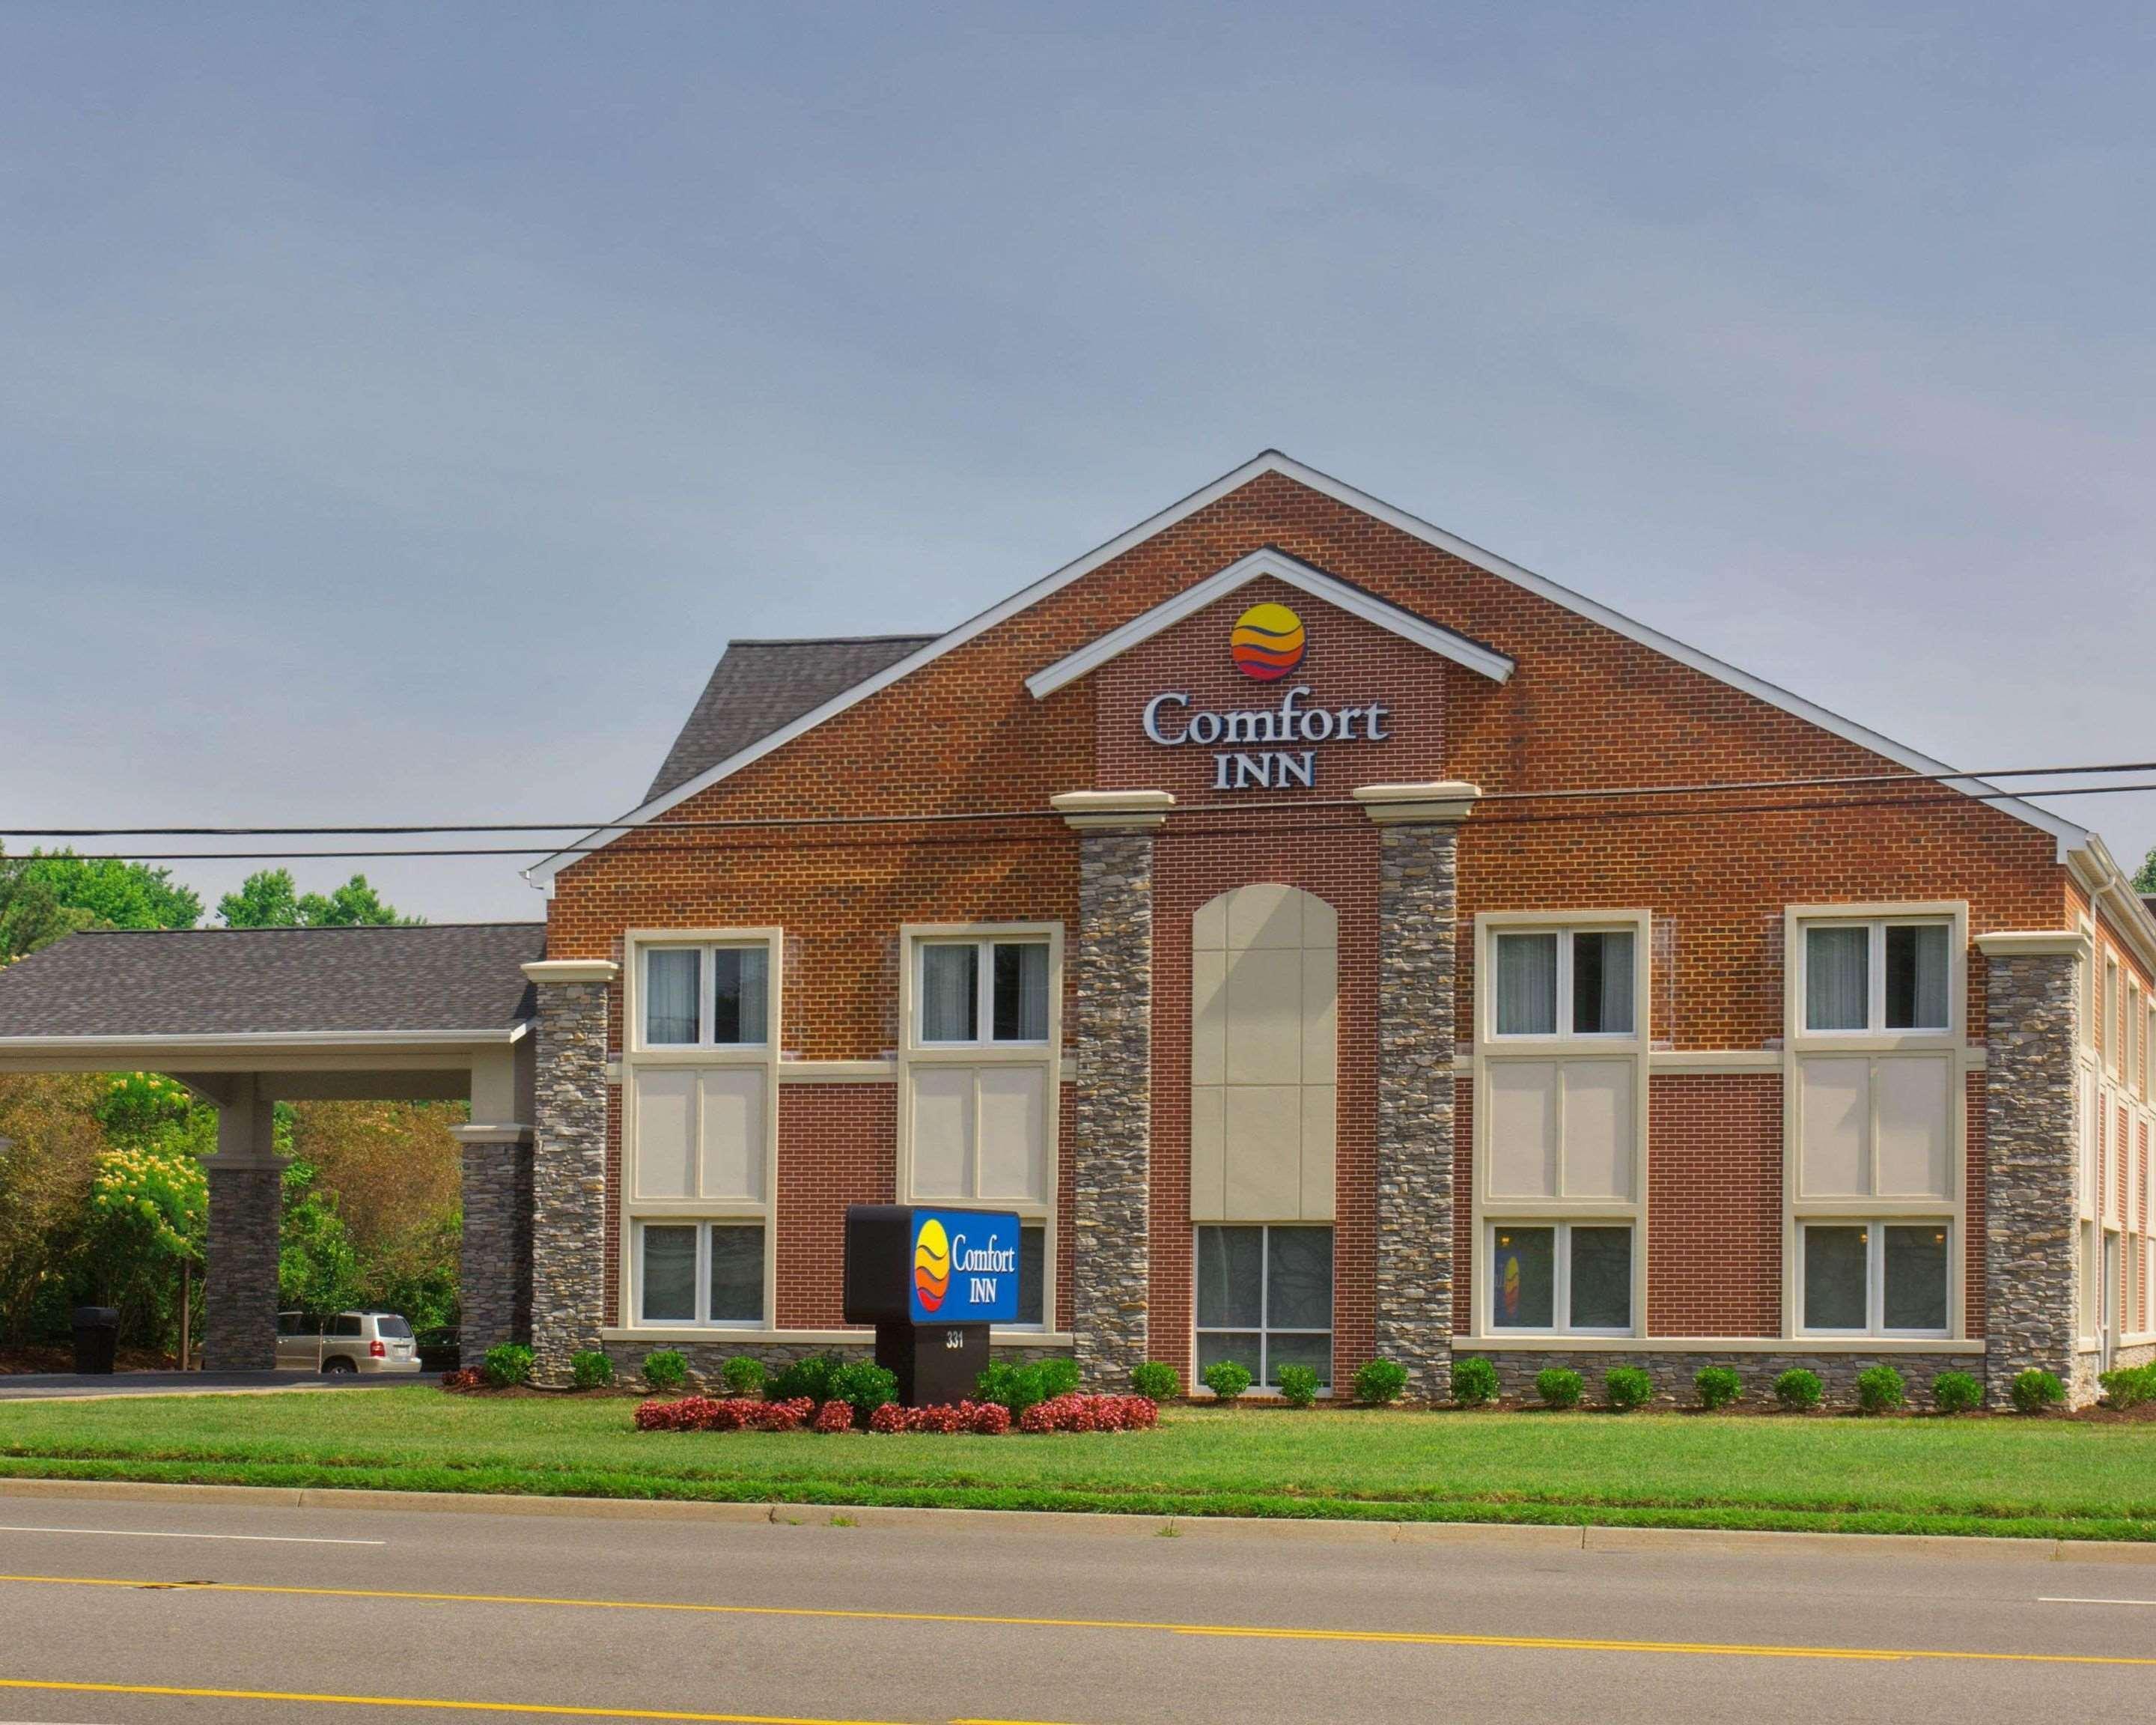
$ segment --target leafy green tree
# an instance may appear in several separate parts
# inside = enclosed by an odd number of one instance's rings
[[[311,1164],[296,1159],[286,1167],[282,1178],[284,1207],[280,1238],[279,1277],[280,1305],[309,1311],[331,1312],[358,1303],[362,1296],[362,1279],[357,1255],[337,1210],[336,1195],[315,1186],[316,1170]]]
[[[190,928],[198,923],[203,908],[198,894],[172,880],[169,870],[138,863],[80,858],[67,851],[36,852],[13,859],[0,854],[0,963],[4,963],[85,928]]]
[[[2133,886],[2138,894],[2156,895],[2156,847],[2151,847],[2133,881]]]
[[[356,875],[327,895],[299,893],[290,871],[280,869],[259,870],[248,877],[238,891],[223,896],[218,906],[218,915],[226,927],[236,928],[307,927],[409,925],[424,919],[404,917],[384,901],[362,875]]]
[[[86,1259],[101,1300],[120,1308],[122,1336],[164,1348],[177,1331],[177,1277],[182,1260],[201,1263],[207,1223],[208,1186],[201,1156],[214,1143],[215,1113],[173,1080],[138,1072],[111,1077],[95,1109],[109,1147],[99,1156],[91,1183],[85,1228]]]

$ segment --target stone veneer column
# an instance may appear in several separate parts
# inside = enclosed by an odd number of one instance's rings
[[[1408,1369],[1409,1395],[1433,1402],[1450,1397],[1453,1286],[1456,845],[1458,827],[1481,793],[1473,784],[1438,783],[1360,787],[1353,793],[1380,829],[1378,936],[1375,1333],[1378,1353]]]
[[[536,1381],[555,1387],[568,1384],[572,1353],[601,1347],[607,1217],[605,1181],[608,1097],[605,1075],[609,984],[618,968],[612,962],[562,960],[527,964],[524,973],[536,985],[538,1008],[534,1142],[531,1181],[531,1331]]]
[[[273,1153],[271,1105],[254,1076],[234,1080],[230,1096],[218,1105],[217,1154],[205,1163],[208,1180],[203,1360],[207,1371],[269,1371],[275,1368],[282,1175],[285,1163]]]
[[[460,1150],[462,1220],[459,1278],[461,1363],[476,1367],[486,1349],[504,1342],[531,1342],[532,1334],[533,1133],[526,1127],[477,1124],[455,1129]]]
[[[1081,836],[1078,932],[1074,950],[1075,1060],[1073,1300],[1075,1358],[1087,1388],[1126,1390],[1132,1368],[1148,1358],[1149,1330],[1153,834],[1175,799],[1167,792],[1067,792],[1050,800]]]
[[[2089,942],[2077,932],[2044,931],[1980,935],[1976,941],[1987,959],[1987,1055],[1984,1076],[1986,1149],[1984,1314],[1988,1399],[2005,1405],[2015,1373],[2034,1366],[2056,1373],[2076,1402],[2093,1399],[2094,1384],[2076,1386],[2080,1230],[2078,1224],[2080,966],[2088,961]]]

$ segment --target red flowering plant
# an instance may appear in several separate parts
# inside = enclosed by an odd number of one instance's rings
[[[819,1433],[833,1434],[850,1432],[854,1428],[854,1409],[849,1403],[834,1399],[825,1402],[817,1413],[812,1428]]]
[[[466,1392],[478,1389],[485,1386],[484,1373],[475,1368],[449,1371],[442,1375],[441,1386],[445,1391]]]

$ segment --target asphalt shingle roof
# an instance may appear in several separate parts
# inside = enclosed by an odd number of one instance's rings
[[[735,641],[728,645],[646,795],[645,802],[654,801],[842,692],[851,688],[939,638],[933,634],[811,639]]]
[[[74,935],[0,970],[0,1038],[506,1029],[532,1014],[531,988],[520,968],[546,955],[543,922],[373,927],[88,932]]]

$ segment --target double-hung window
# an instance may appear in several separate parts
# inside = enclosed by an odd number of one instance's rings
[[[1047,1328],[1054,1307],[1057,999],[1060,983],[1060,927],[1046,924],[1002,924],[975,927],[923,927],[904,931],[906,977],[899,1193],[904,1202],[980,1204],[1019,1214],[1019,1327]]]
[[[772,1327],[771,1206],[776,1153],[779,930],[631,932],[629,1047],[624,1051],[624,1301],[631,1324],[764,1329]]]
[[[1948,1333],[1950,1251],[1954,1230],[1946,1219],[1853,1222],[1837,1219],[1803,1224],[1799,1297],[1805,1334],[1943,1337]]]
[[[1197,1229],[1196,1327],[1199,1373],[1217,1362],[1231,1361],[1249,1369],[1255,1384],[1275,1388],[1281,1366],[1305,1365],[1315,1372],[1320,1386],[1331,1385],[1333,1233],[1330,1226],[1298,1225],[1205,1225]]]
[[[1946,920],[1909,921],[1877,919],[1863,921],[1810,921],[1804,925],[1801,998],[1805,1034],[1946,1033],[1951,1024],[1951,930]]]
[[[1495,976],[1491,1031],[1496,1037],[1630,1037],[1635,1034],[1635,934],[1633,930],[1529,929],[1498,931],[1491,937]]]

